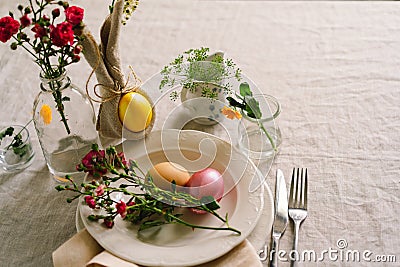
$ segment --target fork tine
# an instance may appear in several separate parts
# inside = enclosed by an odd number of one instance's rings
[[[301,186],[301,176],[302,174],[300,168],[297,168],[297,172],[296,187],[296,196],[297,194],[296,201],[296,205],[295,203],[296,208],[300,208],[301,204],[301,195],[302,191]]]
[[[308,180],[307,167],[305,170],[304,185],[304,193],[303,191],[304,199],[304,209],[307,209],[307,202],[308,186]]]
[[[294,189],[295,169],[296,168],[293,168],[291,182],[290,190],[289,203],[289,207],[294,207],[294,202],[295,196]]]
[[[299,180],[300,178],[299,184],[300,182],[300,195],[299,204],[299,208],[303,208],[304,204],[304,170],[303,167],[301,170],[301,174]]]

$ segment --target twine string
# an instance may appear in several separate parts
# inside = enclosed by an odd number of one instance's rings
[[[90,100],[99,103],[104,103],[114,99],[120,96],[130,92],[134,92],[138,90],[142,84],[141,80],[136,74],[131,65],[129,67],[131,71],[128,76],[127,80],[125,84],[121,84],[115,79],[110,75],[113,80],[114,84],[112,86],[100,83],[95,84],[93,88],[93,93],[98,99],[93,98],[89,93],[89,83],[93,75],[100,65],[102,59],[107,62],[107,60],[102,54],[99,50],[97,50],[98,54],[98,60],[95,67],[92,70],[86,82],[86,92]],[[97,88],[102,88],[106,90],[110,96],[106,97],[101,95]],[[118,73],[122,76],[122,72],[116,67],[110,64],[108,64]],[[129,82],[132,75],[134,79],[134,84],[129,85]]]

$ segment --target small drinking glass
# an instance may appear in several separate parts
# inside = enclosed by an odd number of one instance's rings
[[[33,161],[34,157],[34,152],[32,147],[28,130],[24,126],[18,125],[13,125],[10,127],[14,128],[13,132],[11,136],[7,135],[3,135],[6,131],[8,127],[1,130],[0,133],[3,137],[0,144],[0,167],[7,172],[10,172],[22,170],[30,166]],[[16,141],[15,136],[20,136],[20,141]]]
[[[278,153],[280,145],[282,141],[281,132],[276,120],[280,113],[281,109],[278,100],[272,96],[264,94],[258,94],[253,97],[258,103],[260,112],[261,110],[261,117],[258,119],[249,117],[247,113],[242,112],[242,119],[238,127],[238,145],[240,150],[244,153],[248,155],[248,157],[254,160],[267,160],[273,158]]]

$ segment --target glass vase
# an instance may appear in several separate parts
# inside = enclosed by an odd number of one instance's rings
[[[241,151],[248,155],[248,157],[254,160],[268,160],[274,157],[279,151],[282,140],[281,132],[276,120],[279,115],[281,110],[279,102],[272,96],[263,94],[254,95],[255,100],[259,103],[259,108],[261,112],[261,117],[258,119],[250,117],[244,112],[242,112],[242,117],[241,122],[238,127],[238,145]]]
[[[33,110],[33,118],[37,134],[43,154],[50,172],[57,179],[65,177],[65,175],[76,173],[76,166],[90,149],[93,143],[98,143],[98,135],[95,126],[95,115],[92,103],[85,93],[72,84],[64,69],[61,73],[55,75],[51,78],[46,77],[42,72],[40,76],[41,81],[40,88],[41,90],[34,101]]]

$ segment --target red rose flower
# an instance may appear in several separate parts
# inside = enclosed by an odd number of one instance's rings
[[[122,201],[120,201],[120,202],[116,204],[117,213],[121,215],[122,218],[126,218],[125,217],[127,213],[126,207],[127,207],[126,203]]]
[[[20,23],[16,20],[9,16],[7,16],[0,19],[0,41],[4,43],[11,39],[12,36],[17,33],[20,26]]]
[[[27,14],[26,14],[20,18],[20,20],[22,27],[26,27],[30,25],[32,22],[33,21],[29,18]]]
[[[84,197],[84,199],[86,203],[90,208],[94,209],[96,207],[96,203],[93,197],[92,196],[88,196],[88,195]]]
[[[32,29],[33,32],[35,32],[35,38],[42,38],[42,37],[47,35],[47,33],[46,29],[41,26],[40,25],[36,23]]]
[[[84,14],[84,10],[83,9],[76,6],[72,6],[65,9],[65,13],[67,22],[68,22],[74,26],[79,24],[82,22]]]
[[[50,36],[53,44],[59,47],[62,47],[68,44],[72,45],[74,41],[74,32],[72,28],[72,25],[67,22],[62,22],[55,27],[52,25],[50,25]]]

